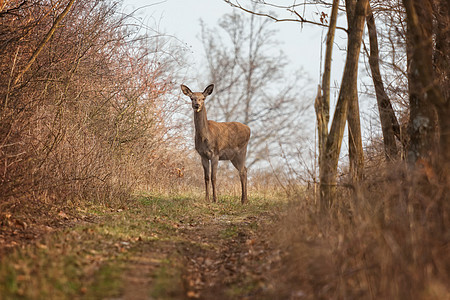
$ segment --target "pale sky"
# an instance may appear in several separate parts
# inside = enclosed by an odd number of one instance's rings
[[[209,26],[217,26],[218,19],[225,14],[232,12],[233,8],[221,0],[151,0],[124,0],[124,7],[126,11],[130,11],[134,8],[144,7],[138,13],[149,25],[157,24],[159,30],[176,37],[185,43],[193,52],[188,56],[193,62],[192,67],[199,67],[204,55],[202,46],[199,37],[201,31],[200,18]],[[288,57],[292,63],[292,69],[298,69],[303,68],[313,80],[315,84],[319,82],[320,68],[320,62],[321,40],[325,38],[326,31],[316,26],[306,24],[302,26],[297,22],[274,22],[271,28],[279,31],[276,38],[280,43],[280,48]],[[345,53],[336,49],[333,70],[334,75],[332,81],[340,82],[342,72],[343,60]],[[339,32],[335,42],[345,44],[345,38],[339,41]],[[312,11],[308,17],[314,17]],[[342,32],[340,36],[346,37]],[[151,6],[143,7],[150,4]]]

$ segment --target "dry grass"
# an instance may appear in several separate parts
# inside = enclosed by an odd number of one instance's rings
[[[17,248],[9,256],[17,265],[8,268],[10,260],[5,260],[0,275],[11,279],[8,291],[15,295],[23,293],[31,296],[34,286],[25,284],[29,279],[22,276],[30,267],[37,268],[34,261],[13,256],[19,254],[26,258],[37,251],[49,251],[65,241],[65,247],[79,243],[74,249],[78,251],[79,247],[92,248],[104,259],[113,257],[110,264],[99,264],[90,278],[94,283],[85,282],[83,272],[71,274],[72,266],[70,261],[58,260],[55,267],[37,279],[36,284],[41,280],[53,279],[60,269],[65,273],[58,277],[73,283],[73,289],[59,291],[62,296],[89,294],[97,290],[96,284],[105,284],[109,282],[117,288],[121,286],[122,279],[114,274],[124,271],[123,259],[105,250],[116,242],[133,245],[150,243],[153,252],[159,239],[163,250],[169,242],[184,247],[180,228],[191,228],[191,224],[201,227],[183,232],[194,235],[186,237],[191,241],[198,239],[204,243],[205,239],[199,230],[203,228],[209,232],[208,237],[220,244],[239,238],[237,223],[220,223],[209,229],[209,222],[223,217],[249,221],[250,236],[243,235],[239,249],[218,247],[225,256],[245,258],[251,254],[256,256],[245,267],[215,258],[222,263],[228,262],[241,278],[236,285],[223,285],[224,290],[246,295],[253,299],[447,299],[450,293],[446,284],[449,280],[449,204],[437,193],[431,193],[405,172],[372,175],[357,192],[342,189],[338,203],[325,217],[317,212],[313,196],[306,191],[287,206],[282,187],[270,184],[270,176],[261,182],[252,177],[249,204],[242,206],[239,201],[239,183],[232,169],[228,178],[226,169],[222,174],[219,201],[215,204],[204,202],[202,175],[196,181],[188,168],[186,176],[181,178],[179,188],[186,190],[182,194],[166,189],[162,195],[152,193],[133,199],[122,209],[107,209],[102,206],[94,206],[89,210],[103,220],[88,230],[81,229],[63,231],[45,239],[45,247],[33,246]],[[158,278],[152,284],[155,289],[162,287],[165,294],[167,287],[181,288],[163,276],[183,269],[185,265],[173,260],[157,269],[154,265],[149,270]],[[74,243],[68,240],[67,232],[74,232]],[[250,278],[248,274],[253,274],[251,283],[243,283],[242,278]],[[51,289],[55,282],[46,282],[43,289]],[[259,218],[266,221],[256,226],[252,222]],[[198,260],[203,261],[206,253],[198,252]],[[86,268],[90,268],[96,261],[86,261]],[[36,263],[48,264],[45,256]],[[270,261],[272,253],[281,258]],[[254,298],[246,289],[257,293]],[[97,234],[79,238],[76,233],[82,235]],[[436,185],[432,190],[436,192],[440,189]],[[80,260],[83,265],[85,257],[81,255]],[[120,267],[115,266],[117,262],[122,262]],[[192,252],[187,254],[192,261]],[[114,292],[120,294],[120,289]]]
[[[319,215],[310,196],[292,203],[292,207],[281,217],[281,223],[274,232],[274,241],[285,253],[282,270],[276,274],[274,281],[280,292],[281,298],[302,299],[449,299],[450,265],[449,247],[450,233],[449,202],[439,192],[443,187],[435,186],[426,189],[415,180],[416,176],[402,172],[385,174],[373,174],[356,193],[351,193],[347,190],[342,190],[340,199],[327,216]]]

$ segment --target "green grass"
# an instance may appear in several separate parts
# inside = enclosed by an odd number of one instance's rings
[[[242,282],[239,283],[239,285],[234,285],[228,288],[225,292],[225,293],[229,299],[244,299],[248,296],[247,295],[251,294],[259,288],[259,286],[257,282],[250,280],[247,278],[242,278]]]
[[[182,267],[180,258],[176,254],[172,254],[168,259],[162,260],[160,266],[153,275],[154,279],[150,293],[151,299],[170,299],[183,298],[183,291],[182,272],[181,274]]]
[[[218,203],[205,203],[203,196],[189,195],[164,195],[145,193],[140,193],[123,208],[115,209],[98,206],[83,210],[83,214],[89,214],[95,217],[96,223],[81,223],[75,227],[50,234],[35,242],[23,247],[18,247],[0,259],[0,294],[2,299],[61,299],[84,298],[96,299],[119,297],[123,288],[122,277],[128,260],[144,246],[150,243],[157,248],[169,243],[176,247],[176,243],[195,243],[179,235],[180,227],[213,220],[231,218],[239,221],[256,214],[264,214],[276,208],[281,202],[265,198],[251,198],[248,204],[242,206],[238,197],[220,196]],[[159,299],[169,298],[179,294],[182,286],[181,277],[183,265],[180,258],[175,254],[170,256],[154,271],[151,295]],[[239,231],[238,226],[233,224],[224,224],[218,234],[224,239],[237,237]],[[199,244],[192,246],[211,248],[216,246]],[[257,229],[257,223],[250,223],[251,228]]]
[[[125,267],[124,265],[124,261],[118,261],[116,260],[103,264],[95,274],[92,283],[84,290],[81,291],[85,293],[84,297],[88,299],[101,299],[106,297],[110,298],[121,295],[119,294],[123,286],[121,275]]]
[[[226,239],[228,239],[237,237],[239,233],[239,229],[237,225],[227,225],[220,233],[220,237]]]
[[[104,273],[108,258],[120,262],[121,249],[114,249],[114,238],[110,240],[108,236],[103,235],[93,227],[86,231],[87,227],[79,227],[54,234],[31,245],[17,249],[0,261],[0,281],[7,284],[0,284],[0,293],[3,299],[16,299],[22,297],[28,299],[68,299],[98,290],[99,284],[105,282]],[[108,268],[110,275],[114,269],[117,274],[120,270],[120,265]],[[106,276],[109,285],[114,285],[116,281],[112,280],[112,276]],[[111,287],[104,290],[111,294]]]

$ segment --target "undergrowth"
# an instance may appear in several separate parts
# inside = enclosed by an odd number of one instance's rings
[[[280,196],[279,192],[250,193],[250,203],[241,206],[239,195],[220,195],[217,204],[203,201],[203,193],[166,194],[141,192],[115,208],[98,205],[85,206],[78,214],[92,216],[84,220],[12,249],[0,259],[0,294],[3,299],[56,299],[121,297],[126,289],[126,274],[133,274],[130,263],[147,265],[148,297],[171,299],[186,297],[198,297],[207,283],[196,271],[216,272],[213,266],[224,266],[243,273],[232,273],[223,287],[228,298],[250,297],[255,291],[259,297],[286,299],[448,299],[450,295],[447,283],[450,282],[449,231],[449,204],[438,186],[427,188],[405,174],[397,174],[386,181],[375,176],[353,191],[341,189],[339,198],[327,214],[318,213],[314,196],[306,192],[290,200]],[[238,260],[250,259],[245,266],[235,266]],[[186,273],[186,263],[191,263],[192,270]],[[210,230],[205,241],[205,230]],[[205,257],[208,252],[216,256]]]
[[[326,215],[319,213],[311,197],[307,197],[296,202],[280,216],[281,222],[272,234],[274,241],[284,251],[283,268],[273,274],[274,284],[279,287],[277,293],[281,298],[314,299],[449,299],[450,265],[450,222],[448,198],[442,197],[442,187],[438,186],[427,188],[405,174],[395,174],[388,180],[381,180],[377,175],[366,182],[354,192],[342,189],[338,200]]]

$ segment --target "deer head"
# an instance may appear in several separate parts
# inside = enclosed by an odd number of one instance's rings
[[[214,88],[214,84],[211,84],[207,86],[203,92],[192,92],[187,86],[183,85],[181,85],[181,89],[183,93],[191,99],[193,108],[197,113],[201,111],[204,107],[204,102],[207,96],[209,96],[212,92]]]

